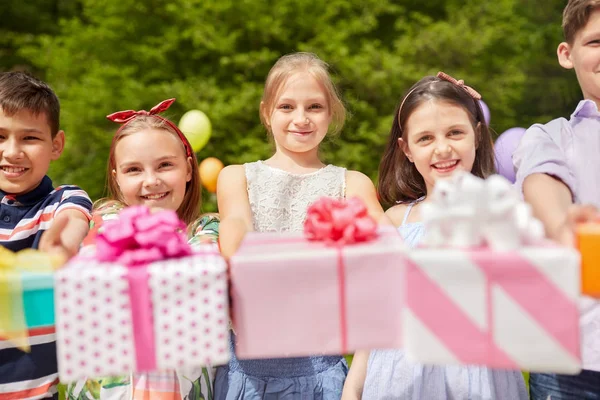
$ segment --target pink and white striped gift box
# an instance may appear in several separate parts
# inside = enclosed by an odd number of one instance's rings
[[[404,343],[407,353],[416,361],[429,364],[472,364],[500,368],[573,374],[580,370],[578,297],[580,293],[580,256],[574,249],[551,247],[526,247],[514,252],[495,252],[485,248],[469,250],[420,248],[407,253],[407,306],[404,311]]]

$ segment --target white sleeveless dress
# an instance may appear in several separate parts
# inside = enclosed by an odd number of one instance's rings
[[[235,356],[235,336],[232,334],[232,358],[228,365],[217,369],[215,384],[215,396],[216,400],[265,399],[302,400],[307,399],[338,400],[341,395],[348,368],[343,356],[321,356],[252,360],[238,360]],[[267,165],[261,161],[244,164],[254,230],[260,232],[269,232],[302,231],[308,207],[319,198],[325,196],[336,198],[345,198],[345,169],[331,165],[326,166],[314,172],[305,174],[293,174]]]

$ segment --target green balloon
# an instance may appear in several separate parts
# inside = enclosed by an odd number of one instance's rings
[[[197,152],[204,148],[210,138],[212,131],[211,123],[206,114],[199,110],[190,110],[184,114],[181,118],[178,126],[190,143],[194,152]]]

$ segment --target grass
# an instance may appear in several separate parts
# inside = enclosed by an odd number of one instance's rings
[[[352,363],[353,355],[346,355],[345,358],[347,362],[349,367],[350,367],[351,363]]]
[[[59,400],[66,400],[66,385],[59,383],[57,389],[58,387]]]

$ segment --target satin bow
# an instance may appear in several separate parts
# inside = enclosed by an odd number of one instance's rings
[[[23,296],[20,271],[33,272],[51,272],[63,263],[62,258],[30,249],[23,250],[16,253],[0,246],[0,337],[12,341],[16,346],[24,351],[29,351],[28,331],[25,319],[23,304]]]
[[[466,85],[465,84],[463,80],[458,80],[445,73],[440,71],[441,72],[438,72],[436,76],[441,79],[449,82],[464,89],[470,96],[476,100],[480,100],[482,97],[478,92],[471,87]]]
[[[148,208],[143,206],[133,206],[124,209],[119,215],[119,219],[106,222],[101,233],[97,236],[97,260],[107,262],[117,262],[129,266],[143,265],[168,258],[176,258],[191,255],[192,251],[187,242],[185,231],[185,225],[173,210],[164,210],[153,212]]]
[[[323,241],[327,244],[349,244],[367,241],[376,237],[377,224],[373,218],[368,214],[365,204],[358,198],[353,198],[346,200],[341,200],[324,197],[318,200],[309,207],[304,225],[304,233],[309,240],[316,240]]]
[[[175,98],[171,98],[163,101],[153,107],[150,111],[142,110],[137,111],[133,110],[128,110],[120,111],[110,114],[106,118],[114,122],[120,123],[124,123],[128,122],[134,118],[138,116],[145,115],[156,115],[167,110],[175,101]]]
[[[138,111],[132,110],[118,111],[107,116],[107,119],[124,125],[120,129],[138,116],[154,116],[167,124],[175,131],[184,145],[187,157],[191,157],[194,153],[190,144],[186,137],[176,125],[169,120],[158,115],[160,113],[165,111],[175,102],[176,98],[172,98],[163,101],[153,107],[150,111],[142,110]]]
[[[502,251],[514,250],[525,245],[538,245],[544,236],[543,224],[533,216],[530,206],[520,199],[511,182],[499,175],[493,175],[484,180],[466,172],[458,171],[448,178],[439,180],[434,187],[428,202],[421,204],[421,216],[426,226],[425,243],[432,247],[444,246],[470,248],[486,245],[495,250]]]

